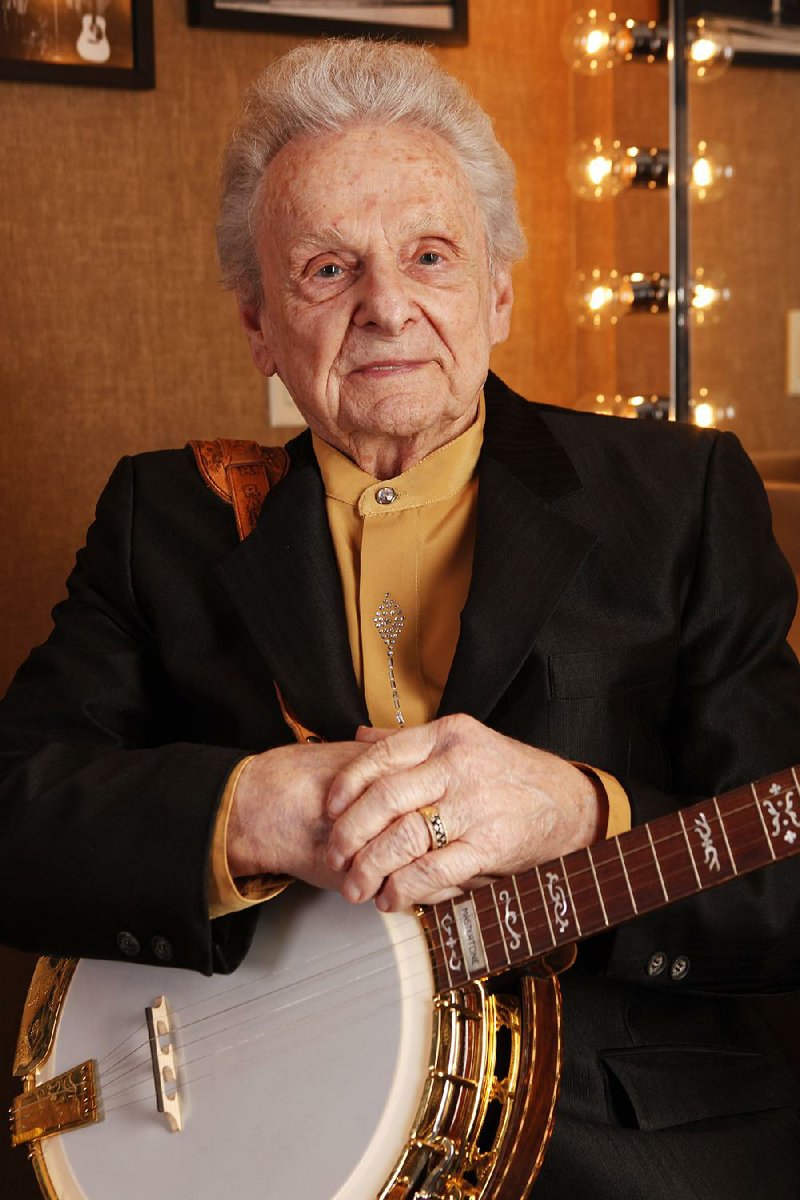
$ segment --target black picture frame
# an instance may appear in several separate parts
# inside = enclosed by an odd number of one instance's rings
[[[800,0],[781,0],[782,16],[777,23],[772,18],[773,0],[686,0],[686,14],[689,19],[703,17],[711,21],[733,22],[731,40],[734,50],[733,65],[800,69],[800,40],[796,52],[756,52],[743,48],[744,43],[736,33],[735,26],[737,21],[757,21],[768,29],[789,30],[800,35]],[[660,0],[660,19],[665,23],[669,16],[670,0]]]
[[[235,0],[187,0],[189,25],[265,32],[284,33],[303,36],[354,36],[391,37],[418,42],[427,42],[453,46],[465,45],[468,40],[467,0],[438,0],[437,7],[450,9],[449,28],[437,28],[414,23],[414,9],[420,10],[435,0],[372,0],[371,9],[377,10],[388,3],[409,7],[409,23],[383,22],[374,19],[360,20],[354,11],[352,17],[308,15],[302,12],[303,0],[296,0],[297,13],[267,11],[276,0],[261,0],[264,12],[253,11],[259,1],[234,8]],[[369,4],[369,0],[322,0],[333,9],[354,10]],[[321,3],[308,0],[308,9],[319,9]]]
[[[153,0],[106,0],[105,4],[70,4],[62,0],[31,0],[23,13],[16,12],[16,6],[0,4],[0,79],[30,82],[132,89],[152,89],[155,85],[153,22]],[[87,53],[94,54],[96,61],[86,57]],[[84,43],[81,53],[78,48],[80,42]]]

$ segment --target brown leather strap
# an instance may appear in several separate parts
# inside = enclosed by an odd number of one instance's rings
[[[233,506],[240,538],[244,538],[253,530],[269,489],[282,479],[288,470],[289,459],[284,447],[263,447],[254,442],[229,439],[218,439],[211,441],[194,440],[188,443],[192,448],[199,469],[209,487],[222,499]]]

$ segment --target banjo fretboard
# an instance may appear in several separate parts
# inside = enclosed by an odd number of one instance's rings
[[[501,974],[559,947],[619,925],[630,919],[800,852],[800,765],[724,794],[666,815],[623,834],[425,909],[420,915],[432,953],[437,990],[456,987],[471,980]]]

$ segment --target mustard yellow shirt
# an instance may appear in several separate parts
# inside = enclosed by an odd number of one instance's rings
[[[406,725],[416,725],[432,720],[438,709],[460,631],[460,617],[470,585],[476,526],[478,486],[477,463],[482,443],[485,411],[482,397],[477,419],[467,431],[394,479],[377,480],[314,434],[312,438],[325,489],[327,514],[342,585],[354,674],[364,694],[371,723],[377,727],[397,727],[396,704],[390,679],[387,647],[375,627],[375,615],[387,596],[400,608],[404,620],[393,649],[393,670],[397,700]],[[234,769],[223,796],[213,840],[209,900],[212,917],[260,902],[281,891],[286,881],[262,876],[235,883],[228,872],[225,839],[232,798],[243,761]],[[611,775],[579,764],[599,781],[608,801],[608,837],[630,828],[630,809],[626,793]]]

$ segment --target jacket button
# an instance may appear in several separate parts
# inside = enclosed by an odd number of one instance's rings
[[[151,941],[151,948],[156,958],[163,962],[167,962],[171,960],[173,955],[173,949],[170,942],[165,938],[161,936],[154,936]]]
[[[670,975],[673,981],[680,981],[686,976],[690,968],[690,960],[685,956],[681,955],[676,957],[670,965]]]
[[[384,486],[376,490],[375,497],[378,504],[386,506],[391,504],[396,500],[397,496],[396,490],[389,486]]]
[[[140,944],[137,938],[131,933],[127,931],[121,931],[117,936],[117,943],[118,947],[122,953],[129,957],[136,957],[140,952]]]
[[[655,952],[649,959],[646,965],[646,971],[648,976],[655,977],[661,974],[665,970],[667,963],[667,958],[665,952]]]

